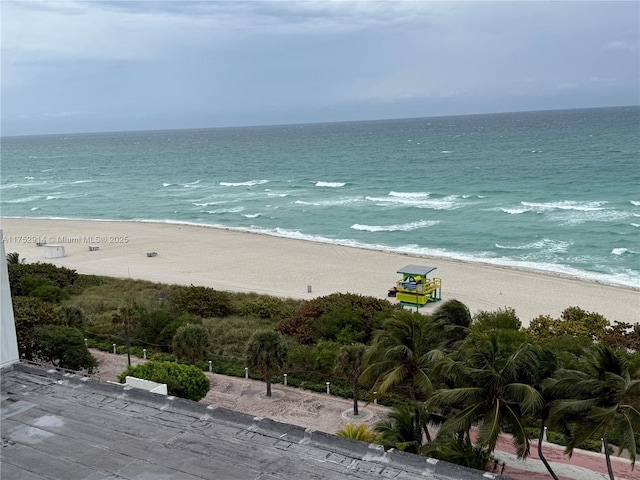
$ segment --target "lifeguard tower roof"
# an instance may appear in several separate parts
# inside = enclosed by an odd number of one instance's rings
[[[402,274],[425,276],[436,269],[436,267],[427,266],[423,266],[410,264],[397,271],[397,273]]]

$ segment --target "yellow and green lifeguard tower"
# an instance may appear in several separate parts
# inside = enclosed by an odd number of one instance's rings
[[[441,279],[433,277],[429,278],[428,275],[434,271],[437,267],[423,266],[410,264],[397,271],[402,277],[390,291],[394,293],[399,303],[403,305],[412,306],[418,308],[425,306],[428,302],[435,302],[441,300]]]

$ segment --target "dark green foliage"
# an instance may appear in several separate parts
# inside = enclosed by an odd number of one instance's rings
[[[51,280],[44,276],[41,275],[25,274],[20,278],[20,288],[25,296],[36,297],[52,303],[58,303],[70,297],[68,291],[56,286]]]
[[[616,321],[614,326],[606,330],[603,342],[614,348],[620,348],[635,352],[640,354],[640,323],[631,324],[629,323]]]
[[[472,319],[468,308],[461,302],[454,299],[443,303],[433,314],[433,319],[434,325],[438,332],[437,334],[441,348],[446,351],[452,351],[466,338]]]
[[[201,325],[195,324],[187,324],[177,329],[172,341],[173,353],[180,360],[184,360],[192,364],[199,360],[203,360],[207,356],[209,347],[209,335],[207,329]]]
[[[73,286],[78,276],[77,271],[62,267],[58,267],[52,264],[39,262],[30,264],[18,263],[8,265],[9,280],[12,296],[30,295],[23,289],[22,280],[23,276],[28,275],[32,277],[38,277],[42,283],[36,285],[36,287],[44,284],[51,285],[60,289],[68,289]],[[26,288],[33,288],[33,280],[27,282]]]
[[[84,337],[81,331],[76,328],[58,325],[37,326],[34,331],[35,342],[34,346],[35,358],[51,363],[56,366],[71,370],[79,370],[86,369],[90,374],[98,364],[94,357],[90,354],[84,341]]]
[[[480,311],[475,314],[472,326],[477,331],[484,331],[493,329],[518,331],[521,327],[521,322],[517,316],[515,310],[512,308],[500,308],[494,311]]]
[[[150,311],[144,310],[141,312],[137,327],[133,336],[136,341],[167,351],[170,349],[172,340],[178,328],[191,322],[192,318],[188,315],[184,315],[176,318],[168,311],[164,309],[154,309]]]
[[[12,298],[18,345],[18,349],[21,357],[28,360],[34,360],[35,332],[36,326],[51,325],[65,325],[65,318],[59,307],[38,298],[20,296]]]
[[[266,395],[271,397],[271,380],[272,376],[280,372],[287,362],[288,346],[281,334],[271,331],[263,331],[254,333],[247,345],[246,354],[246,364],[250,371],[259,373],[265,378],[267,389]]]
[[[564,398],[557,402],[552,410],[552,418],[565,425],[565,432],[569,432],[570,438],[567,448],[569,454],[581,443],[598,435],[603,438],[607,465],[611,480],[614,478],[608,451],[608,443],[612,434],[619,440],[619,450],[626,449],[633,466],[640,446],[638,435],[640,431],[640,380],[635,380],[630,377],[626,356],[603,343],[592,348],[588,359],[586,372],[562,370],[557,373],[556,380],[551,388],[557,398]]]
[[[18,252],[12,252],[6,254],[6,259],[7,265],[23,264],[25,263],[25,259],[20,259],[19,254]]]
[[[320,297],[305,302],[296,310],[291,319],[281,322],[275,329],[281,333],[292,336],[297,342],[304,344],[314,343],[322,339],[346,344],[358,342],[363,343],[369,343],[375,330],[380,327],[382,318],[398,308],[387,301],[372,297],[355,294],[336,293],[328,296]]]
[[[374,426],[374,430],[377,436],[377,440],[381,443],[386,450],[392,448],[411,453],[420,453],[423,445],[423,439],[426,433],[426,424],[424,421],[427,415],[421,403],[411,403],[409,404],[395,406],[389,414],[387,419],[379,422]]]
[[[315,353],[315,358],[316,360],[314,369],[326,375],[331,375],[333,372],[337,356],[341,346],[338,342],[324,340],[320,340],[313,350]]]
[[[207,287],[193,286],[186,287],[182,286],[174,286],[169,296],[169,302],[176,311],[180,313],[184,312],[204,318],[217,317],[225,317],[231,313],[231,297],[229,293],[212,289]]]
[[[530,445],[523,421],[527,416],[536,414],[543,406],[542,396],[531,384],[538,360],[537,350],[531,345],[523,344],[514,352],[505,352],[501,350],[497,337],[493,333],[477,334],[469,337],[464,347],[464,353],[460,362],[455,362],[449,359],[443,361],[443,372],[455,381],[455,388],[439,389],[427,402],[427,406],[432,409],[439,409],[449,417],[442,426],[439,435],[468,434],[472,426],[478,425],[478,438],[476,443],[493,453],[499,434],[506,430],[513,435],[513,442],[518,458],[525,458],[529,455]]]
[[[85,320],[84,312],[79,308],[74,306],[62,306],[61,310],[65,318],[67,326],[76,328],[83,331]]]
[[[424,400],[430,395],[434,388],[429,374],[434,361],[441,353],[435,350],[429,340],[429,330],[430,324],[427,318],[420,314],[404,310],[395,311],[392,317],[385,320],[383,327],[375,336],[366,357],[367,367],[361,377],[361,381],[371,381],[373,385],[372,390],[378,392],[379,397],[395,391],[400,392],[413,401]]]
[[[365,360],[366,345],[359,343],[344,345],[341,347],[335,360],[334,372],[338,377],[342,377],[353,384],[353,394],[354,404],[353,413],[356,417],[359,413],[358,407],[359,379],[365,368]]]
[[[184,398],[199,401],[207,394],[210,388],[210,381],[202,371],[195,366],[180,364],[172,362],[161,362],[151,361],[140,365],[130,367],[118,377],[121,383],[125,382],[126,376],[130,376],[155,382],[167,384],[168,394]]]
[[[434,441],[424,446],[421,452],[425,456],[438,459],[477,470],[493,470],[497,466],[497,462],[491,453],[486,449],[480,446],[473,445],[469,437],[465,436],[451,435],[440,436]]]
[[[563,311],[560,319],[556,319],[542,315],[532,320],[527,331],[528,335],[535,340],[541,340],[548,339],[562,335],[570,335],[574,337],[585,337],[595,341],[601,341],[606,334],[609,326],[609,322],[605,317],[600,314],[586,311],[578,307],[569,307]]]
[[[253,299],[248,299],[242,303],[239,309],[241,315],[246,316],[254,316],[262,319],[281,320],[287,318],[292,315],[296,308],[297,308],[293,302],[274,297],[261,295]]]
[[[89,287],[97,286],[101,285],[105,283],[105,277],[100,276],[96,275],[79,274],[75,280],[74,284],[77,288],[82,289]]]

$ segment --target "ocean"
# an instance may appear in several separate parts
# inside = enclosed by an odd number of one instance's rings
[[[426,255],[534,269],[619,285],[640,287],[640,107],[625,107],[312,124],[204,129],[1,137],[0,206],[2,216],[164,222],[202,225],[379,250]]]

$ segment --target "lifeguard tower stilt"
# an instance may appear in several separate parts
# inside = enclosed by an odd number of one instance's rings
[[[441,300],[441,278],[428,278],[427,275],[436,270],[436,267],[423,266],[410,264],[397,271],[398,274],[402,275],[402,279],[397,281],[394,292],[397,299],[400,304],[419,308],[424,306],[430,302],[435,302]]]

